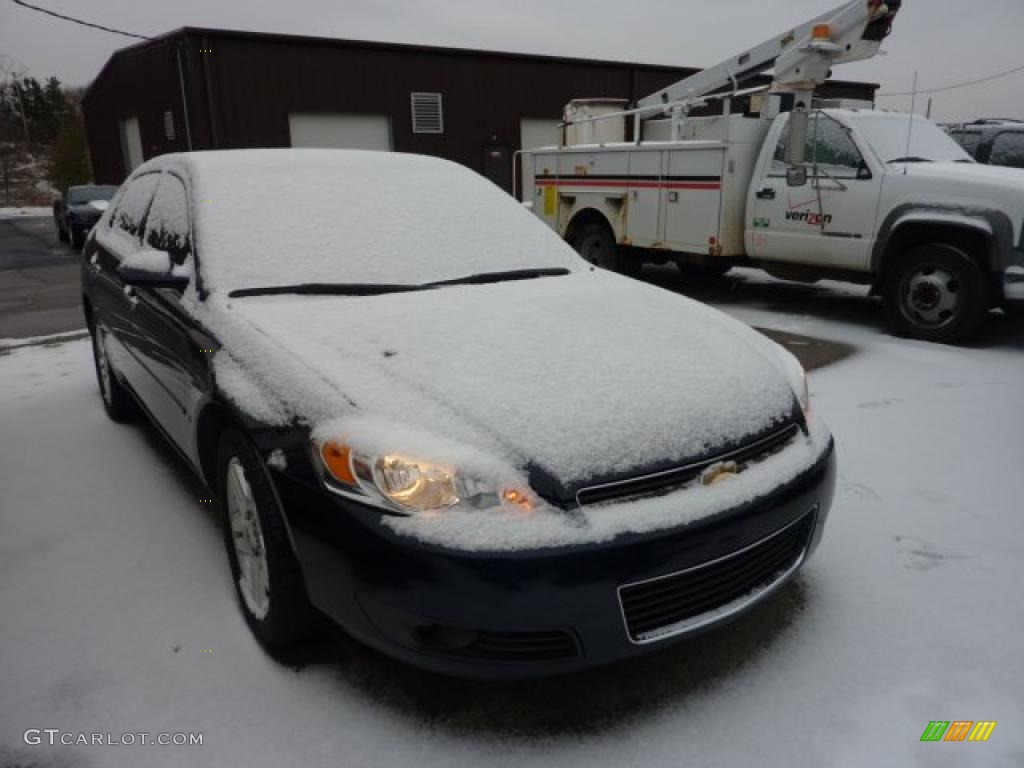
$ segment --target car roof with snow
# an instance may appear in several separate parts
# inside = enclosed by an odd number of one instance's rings
[[[300,149],[264,149],[199,152],[162,156],[140,166],[135,175],[171,168],[188,178],[194,231],[206,291],[254,289],[284,283],[343,283],[416,285],[493,271],[542,268],[576,270],[587,266],[568,245],[551,236],[545,225],[487,179],[457,163],[427,156],[352,150]]]

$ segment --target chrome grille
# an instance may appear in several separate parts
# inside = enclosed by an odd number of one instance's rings
[[[798,424],[792,423],[774,432],[752,441],[735,449],[694,463],[660,472],[609,483],[590,486],[580,489],[576,494],[577,504],[581,506],[590,505],[632,497],[666,494],[697,479],[704,470],[718,463],[726,461],[736,462],[742,470],[745,466],[761,460],[785,447],[801,431]]]

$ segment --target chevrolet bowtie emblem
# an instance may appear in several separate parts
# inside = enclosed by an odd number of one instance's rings
[[[700,476],[700,481],[703,486],[712,486],[732,479],[739,474],[739,468],[736,462],[729,461],[716,463],[702,472]]]

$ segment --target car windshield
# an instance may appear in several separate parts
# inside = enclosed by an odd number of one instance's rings
[[[200,269],[205,290],[237,295],[268,293],[323,293],[368,295],[453,282],[492,282],[567,273],[586,264],[544,223],[489,180],[462,166],[435,158],[397,153],[294,149],[290,150],[246,150],[195,154],[190,160],[198,204],[195,209]]]
[[[69,190],[68,203],[72,205],[82,204],[94,201],[109,201],[116,192],[118,188],[114,186],[92,186],[88,187],[83,187],[73,188]]]
[[[882,162],[886,163],[901,162],[974,162],[968,153],[939,127],[925,118],[916,115],[912,120],[907,115],[866,113],[853,117],[853,122]]]

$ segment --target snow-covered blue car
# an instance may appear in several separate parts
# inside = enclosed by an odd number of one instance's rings
[[[169,155],[149,161],[131,174],[90,236],[83,251],[82,289],[104,407],[115,420],[145,411],[208,487],[222,512],[227,551],[243,614],[258,639],[270,647],[295,642],[327,615],[364,643],[418,666],[467,677],[522,677],[567,672],[637,656],[718,625],[768,597],[798,570],[820,541],[835,489],[834,449],[828,429],[810,410],[804,372],[790,353],[735,320],[683,297],[594,267],[488,180],[447,161],[410,155],[312,150],[256,150]]]

